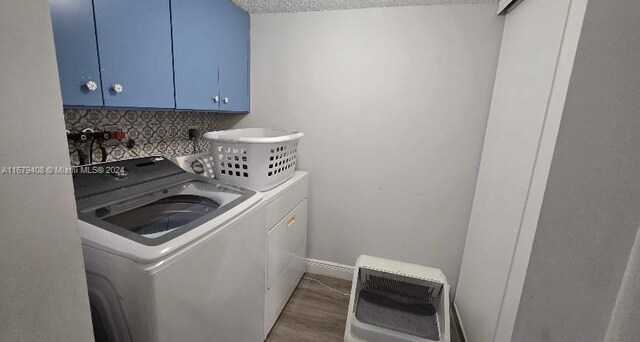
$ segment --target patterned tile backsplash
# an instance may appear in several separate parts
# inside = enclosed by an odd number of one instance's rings
[[[66,129],[72,132],[79,132],[86,128],[97,130],[114,130],[119,129],[125,132],[127,138],[121,143],[107,144],[107,161],[154,155],[161,155],[170,158],[194,153],[194,142],[188,139],[188,129],[197,128],[201,134],[219,129],[218,114],[206,112],[190,112],[168,111],[95,109],[65,108],[64,113]],[[73,165],[79,165],[77,149],[82,147],[88,156],[91,140],[77,145],[69,142],[69,151]],[[199,139],[196,145],[196,153],[208,150],[208,142],[204,139]],[[101,160],[101,153],[96,143],[94,147],[94,162]],[[136,144],[131,148],[126,147],[126,141],[133,138]]]

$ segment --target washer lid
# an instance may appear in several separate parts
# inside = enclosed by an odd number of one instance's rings
[[[74,174],[74,186],[79,219],[103,230],[126,238],[147,246],[158,246],[198,227],[237,206],[256,193],[252,191],[223,184],[211,179],[186,172],[176,165],[163,157],[146,157],[107,163],[97,164],[76,168]],[[101,244],[105,241],[94,241]]]
[[[218,209],[220,206],[217,202],[210,198],[196,195],[180,194],[162,198],[140,207],[135,207],[117,214],[104,218],[104,221],[150,239],[158,237],[188,224]],[[108,213],[108,209],[103,208],[95,209],[98,211],[103,210],[104,213]]]
[[[149,192],[140,193],[126,198],[118,197],[119,193],[101,195],[100,202],[93,198],[77,202],[79,219],[100,228],[142,244],[149,246],[156,246],[169,241],[217,217],[246,200],[255,193],[248,190],[234,188],[206,180],[195,179],[168,186],[157,188]]]

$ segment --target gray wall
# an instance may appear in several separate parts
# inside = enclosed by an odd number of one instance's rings
[[[352,265],[359,254],[368,254],[441,267],[455,289],[458,276],[494,80],[504,19],[495,15],[495,4],[470,5],[406,7],[279,14],[252,15],[252,112],[235,126],[287,128],[305,132],[300,149],[299,169],[311,171],[308,257]]]
[[[71,176],[13,176],[0,173],[0,216],[2,224],[0,231],[0,341],[93,341],[80,241],[78,233]],[[52,32],[47,0],[24,1],[0,1],[0,79],[2,83],[0,94],[2,124],[0,128],[0,166],[69,166]]]
[[[515,341],[603,341],[640,221],[640,43],[640,22],[638,18],[640,3],[636,0],[589,1],[555,151],[513,337]]]

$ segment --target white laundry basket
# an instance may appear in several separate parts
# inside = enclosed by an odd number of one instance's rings
[[[209,139],[214,162],[214,173],[216,178],[239,186],[258,191],[269,190],[284,182],[292,176],[296,167],[298,141],[304,134],[300,132],[259,128],[241,129],[210,132],[204,134],[205,139]]]

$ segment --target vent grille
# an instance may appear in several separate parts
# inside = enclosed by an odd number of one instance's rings
[[[360,290],[364,290],[384,294],[397,296],[412,299],[419,302],[428,303],[433,303],[439,296],[443,286],[444,285],[429,279],[423,279],[392,273],[388,273],[366,268],[360,268],[359,273],[359,280]]]

